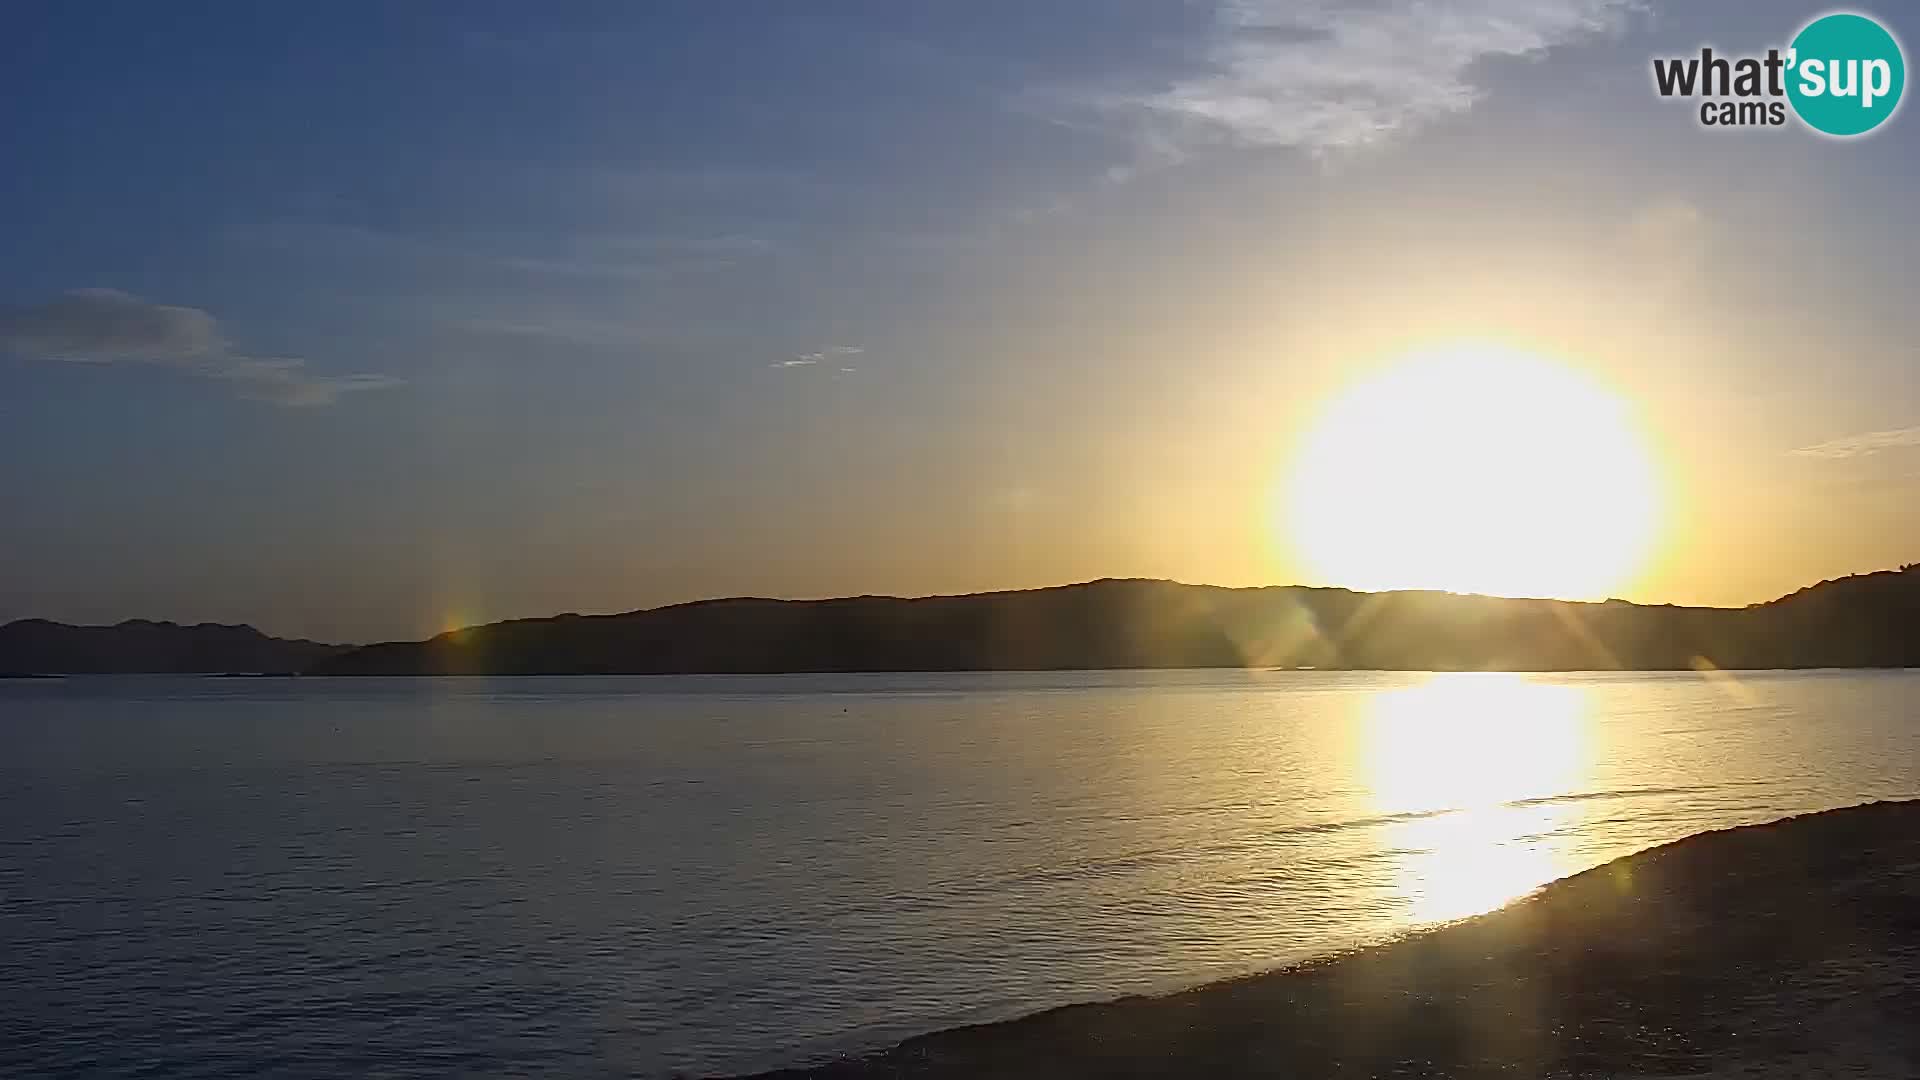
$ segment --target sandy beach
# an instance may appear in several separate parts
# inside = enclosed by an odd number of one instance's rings
[[[1496,912],[1348,955],[1168,996],[1063,1008],[1016,1020],[930,1034],[865,1059],[765,1075],[791,1078],[978,1077],[1811,1077],[1920,1075],[1920,859],[1920,801],[1876,803],[1696,836],[1632,855],[1555,883]]]

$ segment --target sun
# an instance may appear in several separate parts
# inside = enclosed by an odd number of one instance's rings
[[[1430,589],[1512,596],[1600,599],[1628,584],[1642,571],[1658,539],[1665,502],[1661,468],[1628,401],[1578,369],[1504,347],[1474,344],[1414,354],[1361,379],[1337,395],[1308,427],[1290,459],[1281,502],[1280,530],[1308,571],[1324,583],[1365,590]]]

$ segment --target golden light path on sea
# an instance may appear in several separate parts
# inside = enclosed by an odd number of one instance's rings
[[[1397,891],[1415,923],[1445,921],[1489,910],[1576,869],[1554,832],[1569,819],[1564,797],[1587,790],[1593,708],[1587,688],[1506,673],[1445,673],[1410,687],[1384,691],[1372,698],[1356,730],[1375,812],[1392,820],[1384,843],[1396,858]]]

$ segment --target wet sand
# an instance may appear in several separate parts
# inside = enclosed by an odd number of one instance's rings
[[[841,1080],[887,1077],[1920,1077],[1920,801],[1877,803],[1692,837],[1630,856],[1553,884],[1497,912],[1352,954],[1172,995],[1058,1009],[1016,1020],[934,1033],[865,1059],[764,1075]]]

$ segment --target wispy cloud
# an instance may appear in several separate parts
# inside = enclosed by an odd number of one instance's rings
[[[306,370],[304,360],[292,358],[257,358],[228,356],[197,373],[228,382],[244,397],[289,406],[318,406],[332,404],[345,394],[403,386],[403,380],[386,374],[364,373],[340,376],[317,376]]]
[[[1153,157],[1181,156],[1197,143],[1216,142],[1247,146],[1299,148],[1316,154],[1370,145],[1471,107],[1486,91],[1474,81],[1475,65],[1490,58],[1533,56],[1553,48],[1619,30],[1645,0],[1381,0],[1343,3],[1336,0],[1227,0],[1217,12],[1202,71],[1157,91],[1121,97],[1107,102],[1149,118],[1143,136]]]
[[[112,289],[79,289],[39,305],[0,311],[0,344],[18,353],[62,359],[105,362],[123,358],[157,362],[186,361],[225,348],[214,317],[196,308],[154,304]]]
[[[81,289],[36,306],[0,310],[0,350],[44,359],[91,363],[131,363],[164,366],[200,377],[229,383],[243,397],[290,406],[330,405],[345,394],[400,385],[400,379],[381,374],[315,375],[302,359],[249,357],[232,353],[214,317],[202,309],[156,304],[113,289]]]
[[[861,355],[866,351],[860,346],[840,346],[836,345],[773,362],[770,366],[777,368],[797,368],[817,366],[832,360],[843,361],[852,357]],[[836,365],[839,373],[853,373],[856,369],[851,366]]]
[[[1920,426],[1906,428],[1860,433],[1841,437],[1793,450],[1792,455],[1826,459],[1842,459],[1869,456],[1886,450],[1920,446]]]

